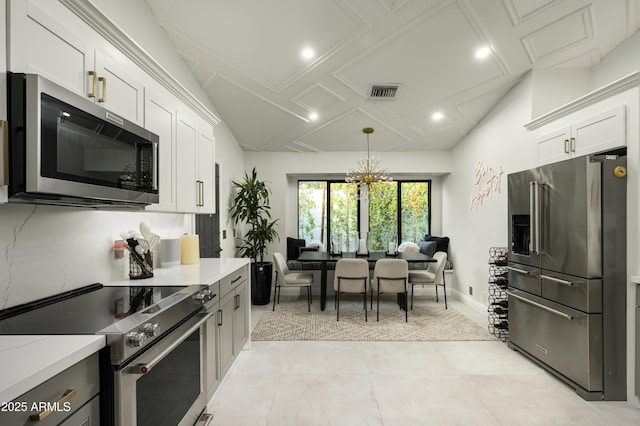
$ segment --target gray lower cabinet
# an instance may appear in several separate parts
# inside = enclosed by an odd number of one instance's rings
[[[9,403],[4,403],[3,409],[0,413],[0,425],[33,425],[96,426],[100,424],[99,417],[99,381],[98,354],[96,353],[72,366],[17,398]]]
[[[209,399],[212,397],[220,382],[229,369],[248,340],[250,335],[250,293],[248,281],[248,267],[243,267],[219,281],[219,303],[214,308],[208,308],[216,313],[207,324],[207,366],[215,363],[218,367],[215,374],[211,366],[206,379]]]
[[[220,303],[218,314],[219,353],[221,370],[221,376],[224,376],[241,350],[249,338],[250,328],[250,298],[248,280],[247,268],[243,267],[219,282],[222,296]]]

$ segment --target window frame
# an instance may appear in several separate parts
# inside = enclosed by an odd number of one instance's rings
[[[432,225],[432,200],[433,184],[432,179],[396,179],[392,182],[397,182],[396,189],[396,199],[397,207],[396,230],[398,237],[398,244],[403,241],[402,226],[402,185],[406,183],[425,183],[428,187],[428,206],[427,210],[428,218],[427,223],[428,233],[431,233]],[[298,238],[300,238],[299,232],[300,230],[300,182],[324,182],[327,186],[325,203],[326,207],[325,215],[327,220],[325,248],[327,250],[330,243],[331,233],[331,184],[345,184],[345,180],[333,179],[297,179],[297,226]],[[362,214],[363,202],[358,197],[357,202],[357,229],[360,233],[362,229],[362,222],[361,218]],[[367,208],[367,227],[369,230],[369,204],[367,200],[366,206]]]

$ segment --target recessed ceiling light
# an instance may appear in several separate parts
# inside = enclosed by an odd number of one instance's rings
[[[305,48],[302,50],[302,54],[303,58],[308,59],[309,59],[313,58],[315,54],[314,53],[313,49],[309,48]]]
[[[444,114],[441,112],[436,112],[432,114],[432,119],[436,121],[442,120],[444,118]]]
[[[310,120],[314,121],[318,119],[318,114],[315,112],[311,112],[308,117],[309,117]]]
[[[491,53],[491,48],[487,46],[484,46],[480,48],[475,52],[476,59],[483,59],[488,57]]]

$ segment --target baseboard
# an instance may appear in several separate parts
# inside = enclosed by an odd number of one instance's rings
[[[487,313],[487,306],[458,290],[452,289],[451,293],[453,298],[460,302],[471,309],[481,314],[486,315]]]

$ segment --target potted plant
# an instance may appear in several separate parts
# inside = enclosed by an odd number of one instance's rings
[[[255,166],[250,174],[246,173],[242,182],[233,181],[232,184],[236,192],[229,210],[231,218],[235,224],[244,223],[248,225],[248,229],[245,234],[238,249],[238,256],[252,258],[251,270],[252,278],[252,305],[264,305],[269,304],[273,271],[273,262],[264,262],[264,257],[268,244],[279,238],[275,227],[278,219],[272,220],[270,212],[269,197],[271,192],[265,182],[258,180]]]

